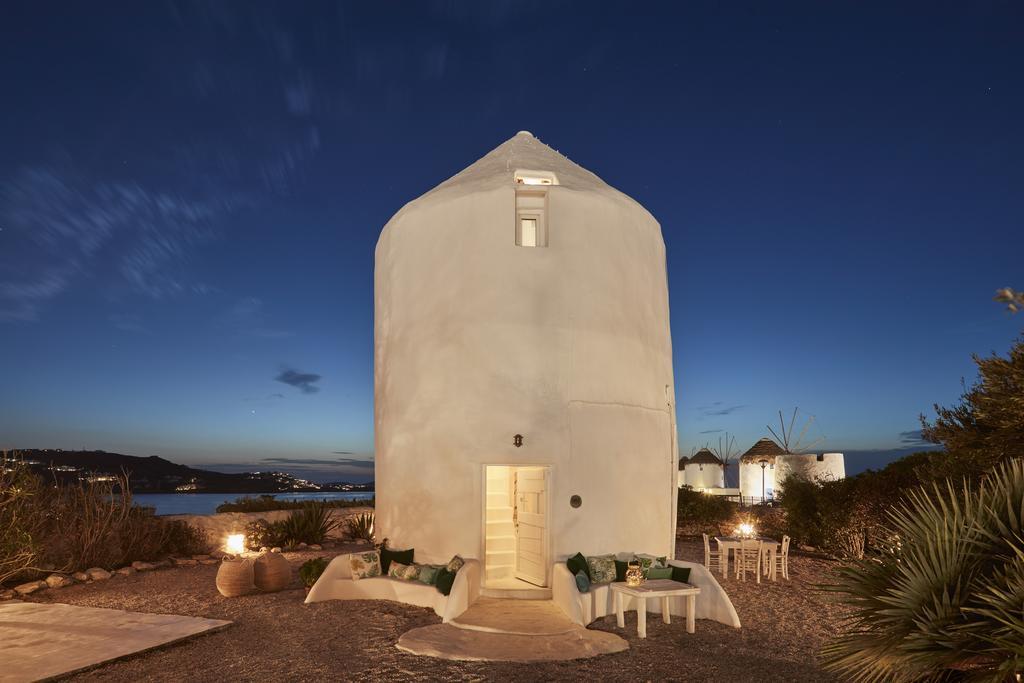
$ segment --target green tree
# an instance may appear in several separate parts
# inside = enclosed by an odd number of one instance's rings
[[[1006,358],[995,355],[985,358],[974,356],[979,372],[979,380],[963,393],[958,404],[948,408],[935,405],[937,418],[931,423],[922,415],[922,434],[925,439],[944,446],[951,455],[970,461],[975,468],[986,469],[1011,457],[1024,457],[1024,337],[1014,343]]]

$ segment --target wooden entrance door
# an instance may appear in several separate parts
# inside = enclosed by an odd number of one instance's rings
[[[515,524],[515,574],[517,578],[542,587],[547,585],[547,509],[548,469],[540,467],[516,468],[515,473],[515,495],[513,517]]]

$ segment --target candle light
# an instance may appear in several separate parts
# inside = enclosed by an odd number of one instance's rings
[[[227,552],[231,554],[238,555],[245,553],[245,534],[229,534],[227,538],[225,546]]]

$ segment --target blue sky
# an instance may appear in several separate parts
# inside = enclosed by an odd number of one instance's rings
[[[862,3],[602,4],[530,3],[70,3],[64,6],[26,2],[7,6],[0,36],[0,336],[0,446],[94,448],[239,469],[286,469],[328,479],[365,479],[372,452],[372,258],[379,229],[403,205],[524,128],[644,204],[662,224],[667,246],[681,449],[684,454],[729,430],[743,451],[794,406],[817,418],[811,432],[830,450],[846,450],[851,471],[880,462],[914,443],[919,414],[957,399],[961,378],[974,378],[971,353],[1005,352],[1023,324],[990,300],[999,286],[1024,287],[1022,222],[1024,14],[1019,4],[866,6]]]

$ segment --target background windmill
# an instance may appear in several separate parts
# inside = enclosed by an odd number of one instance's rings
[[[733,465],[739,456],[739,452],[736,448],[736,439],[728,431],[724,435],[719,437],[717,448],[709,448],[722,462],[725,475],[725,483],[726,487],[737,485],[738,473],[733,473],[734,468]]]
[[[805,442],[808,432],[815,423],[815,416],[809,416],[804,420],[802,426],[797,425],[799,408],[795,407],[787,426],[782,410],[778,411],[779,419],[778,432],[770,425],[765,426],[787,454],[803,454],[813,449],[824,441],[826,436],[822,435],[810,442]],[[795,431],[799,426],[799,432]]]

